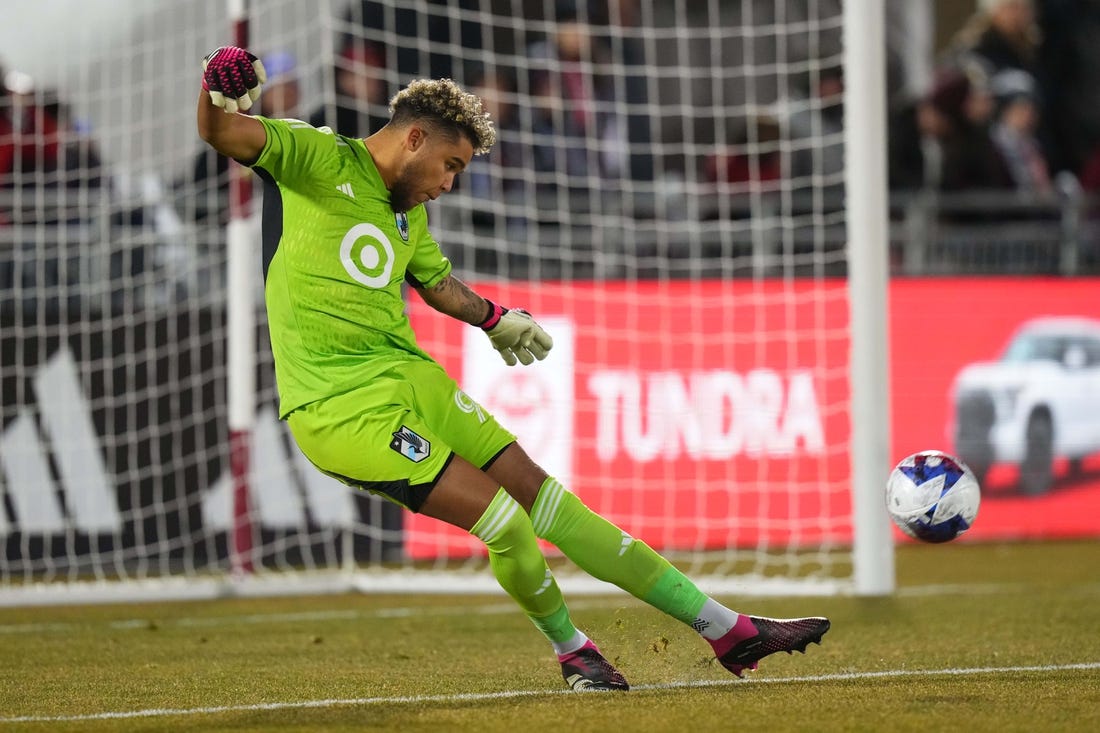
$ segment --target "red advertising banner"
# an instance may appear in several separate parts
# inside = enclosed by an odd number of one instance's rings
[[[808,546],[851,542],[848,301],[844,281],[704,281],[700,282],[473,284],[479,291],[502,304],[530,309],[557,340],[550,359],[530,367],[506,368],[480,332],[434,313],[414,297],[410,312],[422,346],[438,358],[469,394],[518,435],[527,452],[595,509],[649,543],[664,549],[704,549],[728,546]],[[1086,330],[1091,318],[1100,326],[1100,281],[1024,279],[900,279],[891,284],[892,461],[926,447],[955,451],[957,414],[952,388],[957,375],[969,365],[998,358],[1017,329],[1041,316],[1051,328],[1067,315]],[[983,506],[968,539],[1100,535],[1100,447],[1073,446],[1074,456],[1059,454],[1057,439],[1052,447],[1053,480],[1042,491],[1018,489],[1019,467],[1007,459],[983,465]],[[1092,399],[1092,417],[1079,410],[1100,444],[1100,355],[1084,350],[1080,365],[1049,367],[1030,378],[1052,384],[1067,369],[1077,376],[1078,406]],[[451,552],[477,551],[468,536],[442,529],[437,540]],[[991,385],[974,384],[974,392],[1013,393],[1009,377],[986,368]],[[413,556],[437,554],[438,543],[407,548]],[[1009,429],[990,424],[983,435],[996,436]],[[431,524],[413,516],[417,530],[428,530]]]
[[[894,460],[922,448],[941,447],[957,452],[982,475],[982,503],[976,523],[964,538],[971,540],[1100,536],[1100,280],[1096,279],[1028,278],[953,278],[894,280],[890,289],[892,436]],[[1040,476],[1044,462],[1050,465],[1052,480],[1021,481],[1022,466],[1026,468],[1030,449]],[[1043,444],[1049,441],[1051,449],[1045,460]]]

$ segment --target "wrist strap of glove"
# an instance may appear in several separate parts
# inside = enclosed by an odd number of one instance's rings
[[[488,310],[486,318],[476,325],[483,330],[488,331],[497,325],[503,315],[508,312],[508,309],[496,304],[490,300],[486,299],[488,306]]]

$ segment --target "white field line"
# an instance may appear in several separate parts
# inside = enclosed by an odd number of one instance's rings
[[[0,717],[0,724],[63,722],[204,715],[232,713],[359,706],[412,705],[430,703],[449,704],[463,702],[486,702],[522,698],[547,697],[574,693],[560,688],[551,690],[505,691],[501,692],[335,699],[173,709],[159,708],[130,711],[112,711],[80,715]],[[775,678],[759,678],[688,681],[634,686],[633,690],[668,690],[719,687],[742,684],[762,685],[868,680],[910,677],[959,676],[1100,670],[1100,662],[1051,665],[935,669],[921,670],[891,670],[841,673]]]

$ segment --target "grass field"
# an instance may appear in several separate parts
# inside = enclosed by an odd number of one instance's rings
[[[636,687],[630,693],[567,693],[547,644],[504,596],[479,597],[358,595],[133,605],[0,609],[0,731],[353,731],[678,731],[1100,731],[1100,542],[1050,544],[903,546],[898,551],[899,592],[892,598],[726,599],[732,607],[771,616],[826,614],[834,623],[823,644],[802,655],[768,657],[753,677],[739,682],[715,664],[695,633],[626,596],[574,598],[574,616]]]

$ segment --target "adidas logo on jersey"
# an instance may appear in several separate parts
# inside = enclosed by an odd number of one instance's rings
[[[350,181],[336,186],[337,190],[351,198],[355,198]]]

